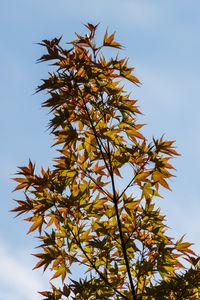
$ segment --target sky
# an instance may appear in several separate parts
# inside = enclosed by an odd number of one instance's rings
[[[36,60],[43,54],[43,48],[35,44],[44,39],[49,39],[63,35],[63,41],[68,42],[74,39],[74,32],[84,32],[83,24],[88,22],[93,23],[100,22],[99,35],[100,37],[108,27],[109,32],[116,31],[116,39],[125,46],[124,55],[129,57],[129,63],[136,68],[135,73],[142,83],[141,87],[131,87],[133,97],[139,99],[139,106],[144,115],[140,117],[141,122],[147,124],[144,131],[149,138],[153,136],[158,138],[164,133],[166,138],[176,140],[177,149],[182,155],[173,161],[176,170],[176,176],[170,182],[173,192],[163,192],[164,198],[159,204],[167,218],[167,224],[170,228],[170,234],[177,238],[186,233],[186,240],[195,243],[194,248],[200,254],[199,181],[200,159],[199,155],[200,143],[200,120],[199,116],[200,104],[199,98],[200,66],[200,0],[170,0],[166,1],[150,0],[103,0],[99,1],[37,0],[32,1],[22,0],[0,0],[0,83],[1,87],[0,100],[1,107],[0,116],[1,139],[0,172],[1,207],[0,232],[0,300],[36,300],[42,298],[36,295],[36,291],[47,289],[49,274],[44,274],[39,270],[31,271],[36,261],[32,255],[37,244],[33,235],[27,236],[27,224],[9,212],[15,205],[13,199],[19,199],[23,197],[21,192],[13,194],[14,184],[10,179],[16,171],[17,166],[27,165],[29,157],[39,165],[46,167],[52,165],[52,160],[56,155],[55,149],[51,148],[53,141],[47,130],[47,124],[49,119],[48,111],[41,107],[41,103],[45,98],[44,94],[33,95],[36,87],[40,84],[40,79],[46,77],[49,70],[46,64],[35,64]]]

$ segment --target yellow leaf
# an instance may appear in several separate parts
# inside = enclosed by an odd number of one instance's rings
[[[75,76],[76,77],[80,77],[78,76],[82,77],[86,74],[85,73],[84,67],[81,67],[77,72]]]
[[[147,177],[148,177],[150,173],[148,172],[144,172],[139,174],[138,174],[135,179],[135,181],[145,181]]]
[[[35,217],[36,219],[36,220],[32,225],[29,230],[27,234],[28,234],[34,231],[38,228],[39,231],[41,231],[41,226],[43,223],[43,217],[41,216]]]
[[[135,208],[137,208],[140,203],[140,200],[136,200],[138,201],[135,201],[128,203],[125,204],[125,208],[127,208],[131,210],[135,210]]]
[[[91,237],[90,238],[89,234],[91,231],[91,229],[86,230],[85,233],[84,231],[80,237],[80,241],[87,241],[89,237],[90,239]]]
[[[68,271],[66,266],[60,266],[56,272],[55,273],[50,280],[57,278],[60,276],[61,276],[62,280],[63,282],[66,276],[67,271],[70,272],[69,268]]]
[[[128,75],[127,77],[126,75],[126,79],[127,79],[132,82],[136,84],[140,84],[141,83],[138,78],[132,75]]]
[[[127,130],[127,133],[130,138],[134,140],[135,140],[135,136],[136,137],[140,139],[145,139],[145,137],[139,132],[134,129],[130,129],[132,130]]]
[[[107,30],[104,36],[103,46],[104,44],[104,46],[108,46],[121,49],[122,48],[122,44],[121,46],[118,42],[114,41],[115,33],[116,32],[112,33],[109,37],[108,34],[108,33]]]

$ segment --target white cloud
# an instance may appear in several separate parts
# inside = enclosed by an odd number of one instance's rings
[[[1,265],[0,272],[0,300],[32,300],[41,299],[37,291],[45,290],[45,278],[40,274],[32,271],[31,266],[27,261],[22,259],[22,256],[17,254],[14,249],[11,249],[4,241],[0,240],[0,267]]]

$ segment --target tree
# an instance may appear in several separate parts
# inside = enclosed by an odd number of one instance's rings
[[[176,241],[167,235],[165,219],[156,203],[160,197],[160,188],[170,189],[168,179],[174,175],[170,173],[174,168],[170,163],[171,159],[178,154],[174,147],[174,141],[168,141],[163,138],[153,139],[149,144],[140,130],[144,125],[138,123],[137,118],[140,113],[137,104],[125,90],[124,86],[126,79],[136,85],[141,84],[133,74],[134,68],[128,67],[128,59],[118,57],[108,59],[103,53],[104,47],[123,48],[115,39],[115,33],[109,35],[106,30],[102,44],[98,46],[95,41],[97,26],[87,23],[86,27],[89,33],[83,36],[76,33],[76,39],[70,43],[69,49],[63,49],[60,38],[42,41],[41,45],[45,47],[47,51],[38,62],[53,61],[54,72],[50,73],[48,79],[43,80],[36,92],[46,91],[49,97],[42,105],[51,109],[51,118],[49,126],[55,139],[55,144],[58,148],[59,156],[55,160],[55,166],[46,170],[42,168],[39,174],[35,171],[35,165],[30,160],[27,166],[19,168],[18,173],[16,190],[24,189],[25,199],[17,200],[17,207],[12,210],[18,214],[30,214],[25,220],[32,223],[28,233],[37,231],[41,242],[40,248],[41,252],[34,255],[39,259],[35,268],[50,268],[53,273],[51,280],[60,277],[62,281],[61,288],[51,284],[51,291],[40,292],[44,300],[73,299],[131,299],[135,300],[160,299],[200,299],[200,289],[199,257],[192,251],[190,243],[184,241],[183,237]],[[79,267],[87,272],[76,281],[71,272],[73,264],[79,273]]]

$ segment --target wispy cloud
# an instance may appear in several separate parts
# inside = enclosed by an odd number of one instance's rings
[[[42,299],[36,291],[41,291],[45,289],[45,279],[42,275],[32,271],[29,263],[24,259],[21,258],[23,257],[12,250],[4,241],[0,240],[0,267],[1,265],[0,272],[0,299],[5,300],[31,300]]]

